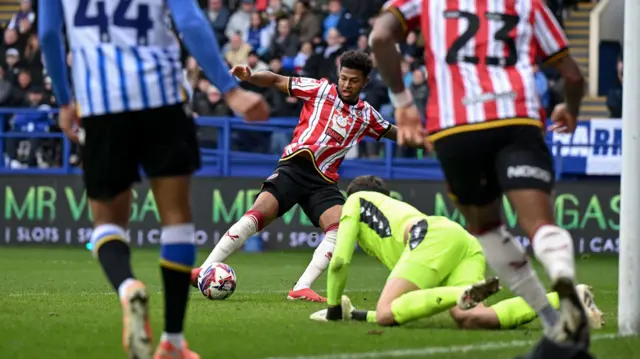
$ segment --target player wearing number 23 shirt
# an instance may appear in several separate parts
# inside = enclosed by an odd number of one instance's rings
[[[571,234],[555,224],[552,198],[555,176],[552,158],[543,135],[545,114],[537,94],[535,76],[538,63],[555,67],[564,80],[566,102],[556,106],[551,116],[554,130],[571,133],[575,128],[584,88],[584,80],[577,64],[569,55],[567,39],[543,0],[391,0],[384,5],[383,13],[376,21],[370,40],[382,77],[389,86],[395,111],[399,142],[415,143],[423,141],[421,119],[409,93],[402,84],[399,55],[394,44],[405,40],[407,32],[421,28],[425,43],[424,55],[430,92],[426,113],[428,138],[433,144],[446,179],[450,195],[467,220],[469,229],[482,244],[489,263],[504,284],[530,304],[543,320],[548,337],[555,342],[576,344],[582,350],[588,350],[589,330],[585,312],[575,289],[576,273]],[[501,219],[501,205],[504,193],[517,211],[520,226],[532,241],[535,255],[544,266],[560,298],[560,311],[553,310],[545,297],[544,290],[519,242],[508,232]]]
[[[189,292],[190,273],[195,260],[195,228],[192,221],[189,199],[189,178],[201,165],[194,120],[185,108],[187,89],[180,57],[180,44],[172,26],[169,15],[187,48],[203,69],[204,74],[220,89],[230,107],[248,119],[266,119],[269,106],[257,95],[240,90],[237,81],[229,75],[210,25],[195,0],[46,0],[39,3],[39,36],[45,63],[60,110],[58,122],[68,137],[81,143],[83,160],[83,178],[93,215],[94,227],[91,235],[92,251],[121,300],[123,311],[123,346],[129,358],[146,359],[200,359],[198,355],[189,349],[182,335]],[[165,301],[165,327],[155,354],[149,322],[148,293],[143,283],[136,279],[132,271],[126,228],[129,218],[132,185],[140,180],[140,167],[149,178],[162,223],[160,266],[164,285],[163,294]],[[72,60],[73,99],[69,85],[62,31],[64,24]],[[78,122],[81,116],[84,138],[74,131],[73,124]]]

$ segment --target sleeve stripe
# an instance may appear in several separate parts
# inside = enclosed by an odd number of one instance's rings
[[[289,77],[287,83],[287,94],[290,98],[291,97],[293,96],[291,92],[292,88],[292,77]]]
[[[377,139],[377,141],[379,141],[385,137],[391,130],[394,127],[391,125],[384,131],[383,131]]]
[[[567,56],[569,56],[569,49],[565,47],[559,51],[549,56],[545,59],[543,59],[543,63],[546,65],[550,65]]]
[[[403,29],[403,33],[406,35],[408,33],[409,29],[408,24],[406,19],[402,13],[397,7],[393,6],[389,6],[383,10],[392,14],[399,20],[401,24]]]

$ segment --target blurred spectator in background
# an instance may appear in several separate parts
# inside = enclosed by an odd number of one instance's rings
[[[277,15],[275,16],[288,16],[292,13],[291,8],[284,4],[283,4],[282,0],[269,0],[268,2],[268,6],[266,10],[267,12],[271,12],[275,14]]]
[[[33,10],[31,0],[20,0],[20,5],[19,9],[17,13],[13,15],[10,21],[7,26],[7,29],[16,30],[20,33],[24,32],[29,31],[34,23],[36,18],[36,14]]]
[[[251,15],[254,10],[254,0],[241,0],[241,5],[239,9],[231,16],[226,28],[225,35],[229,40],[235,33],[240,33],[241,39],[246,38],[246,34],[250,28],[251,22]]]
[[[357,45],[357,49],[364,52],[369,53],[370,53],[370,49],[368,43],[368,36],[365,34],[363,34],[358,37]]]
[[[316,52],[316,53],[309,57],[303,70],[304,76],[318,79],[323,78],[329,79],[336,84],[337,80],[337,67],[336,62],[341,54],[345,52],[344,39],[337,29],[333,28],[328,31],[326,39],[326,47],[319,47]]]
[[[232,66],[239,65],[243,65],[247,63],[248,55],[252,51],[252,47],[248,44],[243,41],[242,35],[239,31],[231,37],[229,42],[223,50],[224,55],[227,62]]]
[[[17,83],[17,77],[19,70],[18,66],[20,55],[19,51],[14,48],[8,48],[5,53],[5,66],[4,70],[5,74],[5,78],[12,83],[15,84]]]
[[[300,50],[294,59],[294,70],[295,74],[299,75],[303,75],[303,70],[309,57],[313,55],[313,46],[311,42],[304,42],[301,46]]]
[[[409,32],[405,43],[401,44],[400,49],[402,55],[405,61],[410,65],[416,62],[416,60],[422,58],[422,52],[425,50],[417,45],[418,35],[414,32]]]
[[[329,33],[331,29],[337,29],[340,34],[344,37],[344,42],[347,47],[352,47],[356,45],[357,39],[360,33],[360,23],[352,14],[344,9],[340,0],[330,0],[328,6],[329,13],[323,23],[323,38],[328,42]]]
[[[261,14],[257,12],[253,12],[251,15],[251,23],[245,39],[245,42],[251,46],[253,50],[261,56],[265,55],[269,51],[269,47],[274,33],[267,26],[265,18],[263,18]]]
[[[209,0],[206,13],[214,31],[216,37],[220,46],[223,46],[227,41],[225,33],[228,24],[231,16],[229,11],[223,4],[222,0]]]
[[[277,24],[277,31],[275,36],[272,41],[270,58],[277,58],[287,57],[293,59],[297,54],[300,47],[300,42],[297,36],[291,32],[291,24],[289,18],[283,17],[278,19]]]
[[[619,83],[614,86],[610,89],[606,99],[606,103],[608,108],[610,117],[613,118],[622,118],[622,107],[623,85],[623,62],[622,57],[619,57],[617,64],[618,79]]]
[[[198,116],[227,117],[232,115],[232,112],[223,100],[221,93],[215,86],[209,84],[205,92],[199,92],[195,94],[192,100],[194,115]],[[218,130],[216,127],[206,126],[198,127],[198,135],[201,146],[205,148],[217,148],[218,144]]]
[[[201,76],[201,71],[199,66],[196,61],[194,57],[188,56],[185,62],[185,76],[191,88],[195,89]]]
[[[42,74],[44,69],[42,61],[42,57],[39,44],[38,36],[34,33],[29,36],[24,53],[23,65],[31,70],[34,77]]]
[[[246,64],[251,70],[253,72],[257,72],[261,71],[268,70],[268,65],[261,60],[260,59],[258,55],[255,51],[253,51],[249,53]]]
[[[296,4],[292,22],[293,24],[294,33],[298,36],[301,43],[309,42],[312,43],[316,37],[320,36],[322,29],[320,21],[316,15],[312,12],[309,0],[299,0]]]

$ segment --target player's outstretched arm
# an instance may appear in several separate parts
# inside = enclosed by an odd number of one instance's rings
[[[327,276],[327,303],[329,307],[327,313],[327,320],[342,320],[341,297],[346,285],[349,265],[350,265],[359,233],[359,205],[355,202],[345,204],[339,226],[334,252],[329,266],[329,270]]]
[[[64,20],[63,7],[60,0],[48,0],[40,2],[38,10],[38,35],[41,46],[44,59],[44,64],[51,79],[53,91],[59,106],[63,107],[71,104],[71,95],[66,60],[66,53],[63,41],[62,29]]]
[[[384,81],[389,87],[392,93],[400,93],[404,91],[405,87],[402,80],[401,65],[402,57],[396,47],[396,43],[404,43],[406,34],[402,22],[391,11],[385,11],[376,20],[369,40],[371,47],[376,59],[377,67]]]
[[[290,77],[279,75],[269,71],[252,72],[248,66],[237,65],[231,69],[230,73],[242,81],[246,81],[256,86],[263,87],[274,87],[289,95],[289,85]]]

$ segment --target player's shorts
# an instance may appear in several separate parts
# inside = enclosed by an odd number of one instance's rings
[[[527,125],[515,125],[453,134],[439,139],[434,143],[436,152],[447,181],[450,193],[458,204],[484,206],[500,198],[504,192],[521,189],[535,189],[551,194],[555,180],[555,176],[552,156],[539,127]]]
[[[263,183],[260,192],[269,192],[277,199],[279,207],[278,218],[289,211],[295,204],[299,204],[314,226],[319,227],[320,216],[327,210],[336,205],[344,205],[345,199],[335,183],[328,182],[318,173],[310,159],[300,156],[296,156],[280,162],[272,174]]]
[[[444,217],[429,216],[419,221],[412,226],[405,250],[388,278],[400,278],[410,281],[421,289],[449,286],[466,286],[476,283],[485,279],[486,261],[480,243],[460,225]]]
[[[149,178],[191,175],[201,167],[200,153],[196,135],[196,127],[193,118],[186,113],[182,104],[138,111],[87,117],[81,120],[85,133],[85,143],[82,148],[83,166],[83,176],[88,198],[100,200],[109,200],[128,189],[133,184],[140,181],[140,166]]]

